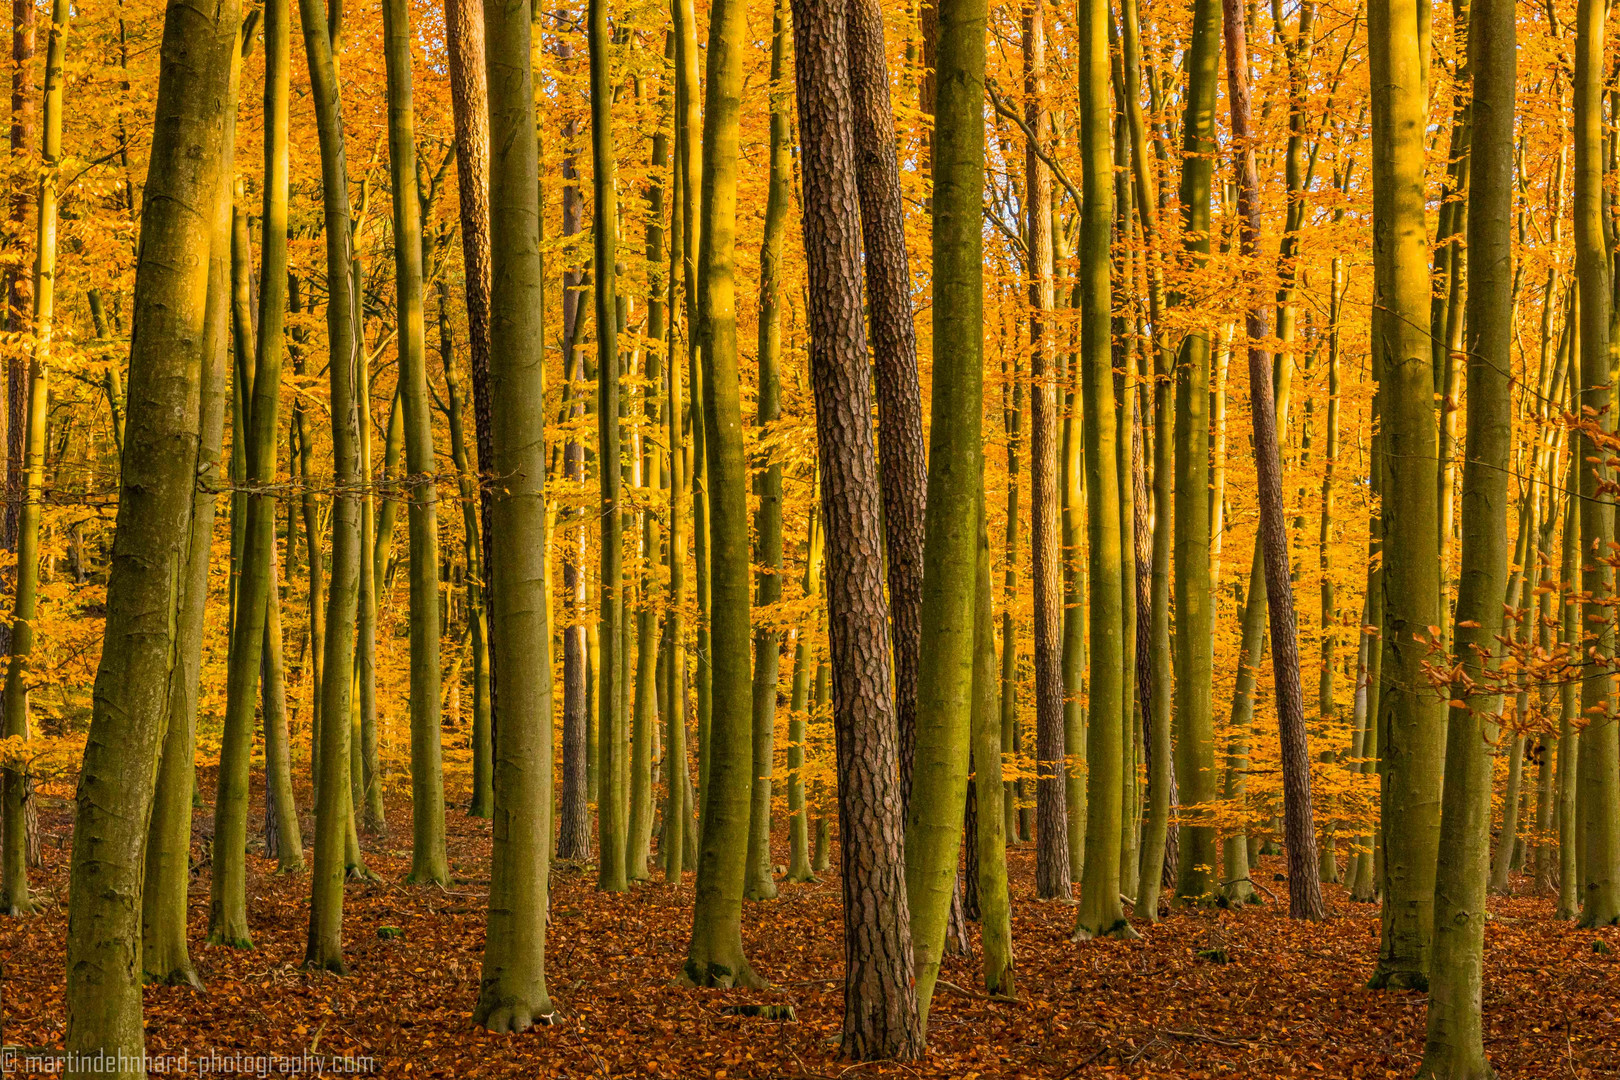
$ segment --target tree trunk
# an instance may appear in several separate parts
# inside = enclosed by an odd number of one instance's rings
[[[933,339],[937,347],[932,386],[926,525],[920,626],[929,646],[920,656],[913,785],[906,823],[905,870],[915,964],[917,1008],[923,1037],[957,890],[959,856],[973,731],[980,512],[983,494],[983,260],[982,211],[985,159],[982,116],[985,0],[962,0],[941,10],[940,78],[933,147],[932,283]]]
[[[1001,768],[1002,752],[997,704],[996,661],[991,593],[990,554],[984,502],[981,494],[979,509],[978,562],[976,596],[972,718],[973,753],[976,762],[973,787],[978,804],[975,835],[969,838],[975,845],[985,993],[1010,996],[1016,993],[1006,852],[1005,816],[999,803],[1006,797]]]
[[[883,506],[883,534],[890,613],[895,717],[899,738],[901,812],[905,812],[912,786],[921,637],[921,606],[927,475],[913,306],[888,65],[880,0],[845,0],[846,42],[854,135],[856,184],[859,196],[866,287],[878,413],[877,436]]]
[[[446,0],[445,12],[468,325],[470,368],[473,373],[477,463],[480,473],[487,471],[492,448],[489,444],[490,408],[488,389],[490,254],[488,187],[489,141],[484,27],[481,6],[474,0]],[[487,635],[490,493],[488,484],[477,483],[480,548],[476,575],[469,559],[469,575],[477,586],[477,601],[487,612],[474,627],[475,687],[473,791],[469,814],[488,818],[492,813],[488,646]],[[468,465],[463,461],[457,467],[466,475]],[[463,516],[469,520],[473,510],[469,505]],[[481,713],[477,701],[481,693],[484,703]],[[464,503],[471,494],[463,491]]]
[[[613,135],[610,121],[612,92],[606,0],[589,0],[587,30],[590,62],[594,212],[593,227],[593,270],[597,363],[598,476],[600,487],[599,663],[597,667],[599,785],[598,801],[599,867],[598,887],[608,891],[625,891],[625,821],[621,805],[626,769],[620,751],[624,687],[622,656],[624,637],[622,474],[620,463],[618,318],[616,309],[617,213]]]
[[[812,654],[810,643],[811,627],[808,623],[799,630],[795,647],[787,759],[790,857],[787,881],[807,882],[815,880],[810,855],[808,809],[806,805],[803,774],[806,766]],[[803,586],[806,598],[820,597],[825,541],[818,508],[813,508],[810,515]]]
[[[782,246],[791,196],[792,158],[789,107],[785,94],[778,92],[771,97],[769,183],[761,255],[757,398],[757,425],[762,437],[780,416]],[[753,773],[745,893],[752,900],[767,900],[778,895],[772,875],[771,839],[772,776],[781,643],[779,634],[767,624],[755,630],[752,699]],[[758,502],[754,520],[756,543],[753,562],[758,566],[755,605],[766,610],[781,600],[783,475],[780,461],[766,459],[753,481]],[[776,0],[772,29],[771,74],[773,86],[783,86],[791,16],[785,0]],[[886,68],[883,89],[887,92]]]
[[[42,158],[37,195],[33,303],[30,326],[33,338],[28,399],[25,481],[17,535],[17,564],[8,661],[3,695],[4,735],[8,738],[29,738],[28,668],[34,644],[38,597],[41,524],[49,401],[48,378],[54,329],[54,300],[58,215],[58,177],[61,155],[65,38],[71,13],[66,0],[54,0],[47,56],[44,92]],[[33,783],[25,768],[9,767],[3,770],[4,838],[0,883],[5,911],[18,915],[35,910],[28,883],[29,825]]]
[[[1493,674],[1497,651],[1509,630],[1500,600],[1509,575],[1505,540],[1512,444],[1511,359],[1513,340],[1512,216],[1517,58],[1515,5],[1509,0],[1475,0],[1470,11],[1467,60],[1473,84],[1472,185],[1467,204],[1467,411],[1461,507],[1462,573],[1459,582],[1453,661],[1461,675],[1452,681],[1435,898],[1435,934],[1431,969],[1427,1037],[1419,1076],[1436,1080],[1488,1080],[1494,1076],[1483,1047],[1482,978],[1492,802],[1492,755],[1501,707],[1501,683]]]
[[[1372,176],[1374,192],[1374,256],[1373,365],[1379,384],[1382,490],[1384,652],[1378,713],[1385,863],[1382,940],[1373,985],[1394,988],[1422,987],[1426,982],[1431,944],[1443,757],[1444,697],[1431,686],[1424,671],[1429,649],[1443,619],[1438,577],[1437,434],[1428,321],[1430,286],[1423,186],[1428,54],[1423,16],[1414,0],[1373,0],[1368,17],[1372,79]]]
[[[200,428],[197,481],[192,490],[191,534],[184,547],[186,563],[178,612],[177,633],[180,643],[169,679],[168,713],[145,848],[141,919],[141,982],[202,988],[202,984],[188,953],[190,862],[199,673],[207,621],[208,576],[216,502],[208,481],[219,482],[230,355],[230,250],[235,101],[229,98],[223,109],[227,122],[214,198],[215,213],[209,233],[198,240],[209,244],[210,253],[200,355]],[[267,47],[273,46],[275,27],[286,28],[286,7],[273,3],[267,6]],[[234,94],[234,83],[226,83],[227,95]]]
[[[1261,513],[1260,535],[1263,547],[1272,648],[1275,704],[1277,708],[1283,774],[1285,830],[1289,870],[1290,918],[1320,922],[1324,916],[1311,796],[1311,764],[1305,724],[1296,623],[1282,490],[1281,462],[1269,357],[1263,343],[1269,335],[1263,305],[1253,303],[1247,317],[1252,420]],[[1256,256],[1260,229],[1259,187],[1250,134],[1250,102],[1245,24],[1235,0],[1223,0],[1232,130],[1237,152],[1240,251],[1251,257]]]
[[[387,0],[382,4],[384,28],[399,360],[399,409],[403,418],[408,496],[410,615],[409,703],[412,793],[412,867],[406,883],[449,885],[450,878],[445,837],[441,720],[439,566],[436,473],[426,362],[421,207],[418,191],[411,62],[411,32],[407,0]]]
[[[1108,7],[1105,0],[1087,0],[1078,17],[1081,144],[1084,192],[1078,249],[1086,483],[1088,496],[1089,622],[1091,637],[1090,723],[1087,734],[1088,785],[1087,852],[1074,937],[1136,937],[1124,914],[1119,887],[1124,705],[1127,700],[1123,613],[1122,523],[1117,463],[1118,445],[1111,358],[1111,266],[1109,251],[1113,207],[1108,38]]]
[[[1042,899],[1068,899],[1072,891],[1068,856],[1062,663],[1062,619],[1063,589],[1060,550],[1061,542],[1056,333],[1050,325],[1054,306],[1051,177],[1041,157],[1050,134],[1050,116],[1046,106],[1046,33],[1044,0],[1031,0],[1023,20],[1023,57],[1028,135],[1025,160],[1030,332],[1031,424],[1031,509],[1036,741],[1036,893]],[[1093,513],[1103,512],[1093,502]]]
[[[880,480],[875,467],[871,383],[862,306],[854,113],[846,40],[847,10],[843,0],[796,0],[792,5],[802,163],[804,248],[807,254],[811,376],[816,406],[822,511],[826,525],[829,629],[843,868],[845,991],[842,1054],[855,1060],[915,1058],[924,1041],[913,988],[914,965],[903,855],[903,827],[895,783],[897,755],[890,677],[888,606],[884,596],[880,554]],[[960,809],[951,815],[951,829],[960,829]],[[716,574],[715,612],[723,611]],[[716,639],[715,658],[725,655]]]
[[[1183,819],[1176,896],[1181,901],[1205,902],[1215,893],[1216,835],[1206,816],[1216,795],[1212,704],[1214,602],[1209,579],[1210,510],[1208,469],[1210,344],[1207,330],[1195,329],[1183,339],[1177,365],[1175,418],[1176,478],[1174,499],[1175,581],[1176,770]],[[1210,192],[1214,151],[1214,110],[1218,72],[1220,13],[1215,0],[1197,0],[1194,6],[1187,63],[1189,79],[1183,129],[1183,158],[1180,193],[1183,217],[1184,253],[1191,270],[1205,266],[1211,250]]]
[[[342,929],[343,884],[353,852],[349,725],[355,684],[355,644],[361,570],[360,518],[359,399],[360,367],[364,362],[358,327],[359,297],[354,294],[353,256],[342,119],[332,40],[321,0],[299,0],[320,145],[328,291],[327,322],[335,489],[331,514],[332,566],[325,617],[326,633],[321,689],[322,703],[310,929],[305,964],[312,968],[343,972]]]
[[[535,1023],[550,1023],[552,1010],[545,983],[545,917],[549,879],[552,779],[552,684],[549,612],[545,597],[546,457],[541,433],[545,424],[543,298],[536,196],[539,175],[531,68],[530,3],[487,0],[484,6],[490,114],[491,305],[489,378],[502,392],[491,400],[489,473],[504,479],[490,498],[490,631],[494,692],[493,843],[487,933],[475,1023],[495,1032],[523,1031]]]
[[[262,682],[266,804],[265,811],[266,855],[278,860],[277,873],[303,872],[304,866],[302,839],[292,778],[290,734],[288,724],[278,568],[273,560],[271,570],[271,588],[267,601]]]
[[[78,814],[70,870],[66,1046],[80,1054],[110,1054],[129,1064],[107,1074],[131,1080],[144,1074],[140,947],[141,869],[159,751],[173,704],[178,605],[187,573],[200,448],[201,384],[210,263],[195,253],[210,250],[221,216],[195,210],[218,205],[224,189],[227,119],[234,104],[229,89],[240,7],[227,1],[210,18],[193,6],[178,2],[168,7],[134,295],[127,426],[118,521],[108,585],[106,630],[94,695],[93,713],[78,785]]]
[[[692,982],[707,986],[753,986],[763,984],[744,957],[740,926],[753,769],[751,710],[749,536],[736,325],[735,241],[737,180],[740,163],[740,102],[743,76],[742,54],[747,38],[746,13],[737,0],[718,0],[711,9],[703,128],[698,281],[700,307],[699,336],[701,382],[703,447],[708,472],[697,486],[706,488],[712,563],[707,643],[699,639],[699,654],[708,656],[712,698],[708,737],[702,744],[704,775],[693,933],[684,972]]]

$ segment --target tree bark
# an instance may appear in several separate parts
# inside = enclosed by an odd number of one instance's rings
[[[489,365],[490,397],[490,473],[503,481],[491,495],[490,630],[494,692],[492,861],[486,944],[474,1022],[494,1032],[523,1031],[535,1023],[550,1023],[552,1011],[545,980],[545,918],[549,880],[552,781],[552,687],[549,612],[545,597],[546,461],[542,432],[545,424],[543,305],[538,205],[538,153],[531,69],[531,14],[528,0],[484,0],[490,130],[491,315]]]
[[[108,583],[106,632],[94,693],[93,713],[78,785],[77,818],[70,868],[66,1046],[79,1054],[111,1053],[130,1065],[94,1074],[131,1080],[144,1074],[140,947],[141,869],[158,755],[172,706],[177,607],[189,558],[197,474],[209,260],[195,255],[211,249],[219,218],[213,211],[221,197],[232,60],[241,9],[229,0],[208,14],[184,2],[171,3],[166,13],[153,142],[142,217],[142,246],[134,290],[128,413],[117,531]]]
[[[857,1060],[918,1057],[924,1042],[912,984],[914,965],[903,856],[903,828],[895,784],[897,752],[890,678],[888,619],[880,559],[880,480],[875,466],[871,386],[861,294],[856,156],[845,0],[795,0],[792,4],[802,163],[804,248],[807,254],[811,377],[816,406],[822,511],[826,522],[829,630],[843,872],[846,975],[842,1054]]]

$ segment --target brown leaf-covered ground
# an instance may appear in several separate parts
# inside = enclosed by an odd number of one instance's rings
[[[559,1023],[519,1035],[492,1036],[471,1025],[482,951],[489,848],[487,823],[466,818],[459,797],[449,817],[454,889],[407,888],[409,804],[390,803],[390,836],[368,842],[368,862],[384,881],[350,885],[344,906],[348,978],[302,972],[308,907],[308,876],[278,877],[257,848],[250,856],[249,905],[256,948],[202,947],[208,904],[206,869],[193,880],[191,912],[195,959],[208,993],[153,987],[146,992],[148,1051],[199,1055],[233,1049],[290,1055],[369,1054],[383,1077],[972,1077],[1410,1077],[1417,1069],[1425,1023],[1423,995],[1364,990],[1379,938],[1376,907],[1349,904],[1340,886],[1326,887],[1335,918],[1320,926],[1292,923],[1272,904],[1233,913],[1209,909],[1177,913],[1133,942],[1070,943],[1073,907],[1033,901],[1033,849],[1012,852],[1018,1002],[1009,1004],[976,997],[977,959],[951,958],[932,1014],[928,1057],[917,1063],[854,1066],[839,1060],[841,926],[837,880],[782,886],[779,900],[745,906],[745,938],[754,967],[774,982],[771,991],[724,993],[675,987],[689,929],[692,875],[678,888],[653,883],[616,897],[594,891],[595,870],[560,865],[555,872],[547,972]],[[1547,898],[1495,899],[1487,931],[1486,1042],[1502,1078],[1620,1077],[1620,929],[1581,931],[1554,921]],[[68,812],[59,797],[44,810],[46,867],[35,875],[44,914],[0,922],[6,1043],[29,1048],[62,1045]],[[795,1023],[722,1015],[722,1005],[742,1001],[792,1004]],[[1267,859],[1255,879],[1281,895],[1280,860]],[[1218,945],[1231,960],[1218,965],[1195,954]],[[210,831],[211,813],[197,812],[198,833]],[[400,937],[379,937],[380,927],[400,927]]]

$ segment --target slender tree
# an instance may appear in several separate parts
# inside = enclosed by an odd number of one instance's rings
[[[761,435],[769,439],[769,426],[780,418],[782,248],[791,196],[792,156],[788,93],[785,83],[787,38],[791,20],[786,0],[776,0],[772,30],[771,65],[770,164],[761,258],[757,399],[757,422]],[[745,895],[756,901],[776,897],[770,849],[773,763],[781,644],[779,633],[765,623],[753,632],[754,662],[752,695],[753,775]],[[755,600],[760,609],[779,602],[782,595],[782,466],[774,453],[768,456],[753,479],[758,502],[754,520],[756,543],[753,561],[758,567]]]
[[[1215,832],[1205,816],[1216,794],[1212,705],[1214,598],[1210,586],[1209,403],[1210,343],[1206,328],[1190,331],[1183,340],[1176,367],[1174,535],[1175,651],[1177,737],[1175,751],[1177,784],[1185,811],[1176,890],[1177,899],[1197,902],[1210,898],[1216,887],[1213,871],[1217,864]],[[1211,250],[1211,184],[1214,150],[1214,108],[1218,75],[1220,12],[1215,0],[1195,0],[1187,59],[1188,85],[1183,126],[1183,156],[1180,187],[1185,255],[1192,268],[1205,266]]]
[[[34,644],[38,598],[42,503],[48,430],[49,376],[55,317],[55,284],[63,103],[66,85],[64,66],[66,39],[71,13],[67,0],[54,0],[46,61],[41,151],[42,161],[37,188],[31,325],[33,341],[29,370],[25,480],[18,527],[16,580],[3,700],[4,736],[25,739],[29,736],[28,668]],[[25,769],[12,764],[0,779],[4,808],[3,868],[0,872],[4,909],[14,915],[34,910],[28,882],[29,820],[32,782]]]
[[[1079,17],[1080,107],[1083,200],[1078,241],[1083,421],[1087,494],[1090,656],[1090,715],[1087,733],[1088,797],[1086,852],[1075,930],[1076,938],[1136,936],[1124,915],[1119,888],[1122,807],[1123,728],[1127,695],[1124,641],[1122,535],[1117,463],[1118,425],[1113,403],[1110,242],[1113,213],[1110,69],[1107,28],[1109,15],[1106,0],[1086,0]]]
[[[399,409],[403,419],[407,477],[410,568],[410,656],[409,697],[413,823],[412,866],[407,883],[448,885],[450,878],[445,839],[441,720],[439,569],[436,472],[426,366],[421,207],[418,194],[412,85],[410,21],[407,0],[385,0],[383,7],[394,244],[399,372]]]
[[[487,391],[489,340],[489,213],[488,198],[489,138],[484,27],[481,5],[474,0],[446,0],[445,20],[454,132],[471,369],[474,373],[475,432],[478,468],[488,470],[491,405]],[[469,813],[483,818],[492,814],[487,618],[474,626],[475,696],[482,692],[484,703],[482,710],[475,704],[473,739],[473,790]],[[470,576],[479,584],[478,602],[488,611],[487,584],[491,495],[487,484],[477,483],[481,552],[478,570]],[[482,655],[485,668],[480,676],[475,664]],[[486,392],[478,393],[481,381]]]
[[[331,515],[332,570],[327,596],[325,649],[321,687],[322,697],[310,927],[305,964],[310,967],[343,972],[342,932],[343,883],[353,859],[353,807],[350,777],[351,738],[348,721],[354,701],[356,632],[362,554],[360,542],[359,369],[365,363],[358,328],[359,297],[354,293],[353,250],[339,87],[326,5],[319,0],[299,0],[320,148],[328,289],[327,322],[335,490]]]
[[[221,480],[221,452],[230,361],[229,316],[235,101],[228,101],[225,108],[227,123],[209,241],[208,291],[201,346],[200,422],[197,484],[192,499],[192,521],[177,629],[181,643],[170,678],[169,711],[155,786],[153,808],[145,845],[141,961],[143,982],[202,988],[188,949],[190,853],[199,677],[207,610],[207,586],[215,513],[214,485]],[[286,0],[272,0],[265,8],[267,56],[279,45],[276,34],[287,30]],[[226,93],[232,93],[239,68],[234,63]]]
[[[1305,727],[1295,611],[1282,492],[1281,467],[1269,353],[1263,344],[1268,335],[1264,305],[1252,302],[1246,320],[1254,443],[1261,513],[1261,535],[1272,646],[1274,686],[1282,754],[1285,826],[1289,864],[1290,917],[1320,922],[1324,915],[1312,811],[1310,759]],[[1233,138],[1236,146],[1240,250],[1251,257],[1257,254],[1260,226],[1259,187],[1251,136],[1246,27],[1236,0],[1223,0],[1225,41]]]
[[[895,718],[899,735],[902,813],[911,793],[922,638],[920,616],[927,479],[911,280],[883,16],[881,0],[845,0],[846,37],[856,158],[855,171],[861,215],[862,243],[878,416],[877,438],[883,505],[885,568],[889,594]]]
[[[596,665],[600,793],[597,802],[599,846],[599,887],[612,892],[628,889],[624,860],[626,826],[621,801],[627,771],[620,747],[624,692],[623,518],[621,506],[619,353],[616,292],[617,224],[614,146],[611,119],[613,88],[606,0],[588,0],[587,33],[590,62],[594,212],[593,237],[594,253],[593,274],[597,352],[598,475],[600,487],[599,661]]]

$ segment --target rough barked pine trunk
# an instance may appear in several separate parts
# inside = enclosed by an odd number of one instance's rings
[[[141,873],[157,760],[174,703],[178,606],[189,566],[199,457],[206,314],[211,258],[198,258],[218,233],[230,100],[229,81],[241,9],[229,0],[207,11],[176,1],[166,11],[158,92],[134,292],[127,421],[118,517],[108,584],[106,631],[94,692],[92,720],[78,781],[77,818],[70,868],[66,971],[66,1045],[72,1052],[114,1054],[118,1067],[80,1075],[144,1077],[140,947]]]
[[[310,924],[305,965],[343,973],[342,932],[343,887],[351,853],[353,811],[350,776],[351,737],[350,726],[355,689],[355,650],[362,554],[360,539],[360,367],[365,363],[359,333],[343,128],[332,36],[322,0],[298,0],[320,147],[328,297],[326,314],[335,490],[330,518],[332,563],[325,616],[326,631],[321,688],[321,716]]]
[[[740,113],[744,50],[747,46],[746,12],[738,0],[718,0],[711,9],[703,132],[698,266],[700,379],[703,444],[711,562],[708,635],[711,711],[707,740],[702,745],[704,776],[693,931],[684,973],[694,984],[723,987],[763,985],[743,954],[740,925],[753,768],[751,709],[749,535],[736,320],[736,202],[740,155]]]
[[[1216,833],[1207,816],[1216,795],[1212,694],[1215,599],[1210,588],[1209,396],[1211,351],[1208,330],[1200,327],[1185,335],[1177,361],[1175,418],[1174,577],[1176,710],[1175,764],[1183,818],[1176,890],[1180,902],[1203,902],[1213,897],[1218,883],[1213,872],[1217,864]],[[1188,83],[1183,130],[1183,155],[1179,197],[1183,216],[1183,250],[1188,269],[1196,271],[1206,265],[1211,251],[1211,183],[1215,150],[1214,117],[1221,26],[1218,0],[1195,0],[1187,57]],[[1193,303],[1195,298],[1179,295],[1177,305]]]
[[[913,986],[914,965],[903,857],[904,836],[896,784],[896,736],[890,692],[890,656],[881,557],[880,480],[875,466],[871,383],[862,306],[853,109],[846,42],[847,12],[844,0],[794,0],[793,22],[802,162],[804,247],[807,254],[811,376],[816,406],[822,511],[826,525],[829,632],[841,839],[844,851],[842,882],[846,971],[842,1054],[852,1059],[913,1058],[921,1054],[923,1039]],[[949,817],[952,830],[960,830],[960,805]]]
[[[229,366],[230,236],[232,218],[231,175],[233,170],[235,101],[227,101],[225,111],[229,126],[224,140],[213,218],[206,241],[209,245],[208,290],[201,340],[200,432],[196,489],[192,493],[192,523],[178,613],[177,632],[180,642],[170,680],[168,713],[145,848],[141,922],[141,981],[201,989],[202,983],[189,956],[188,931],[191,839],[199,678],[207,614],[208,580],[216,502],[213,488],[222,481],[221,458]],[[267,44],[278,7],[283,28],[286,22],[284,0],[274,0],[266,6]]]
[[[489,409],[488,392],[490,257],[488,186],[489,143],[484,24],[479,0],[445,0],[445,21],[455,146],[470,355],[469,366],[473,373],[478,479],[476,508],[463,514],[476,513],[480,522],[478,571],[469,565],[469,575],[478,590],[469,600],[484,610],[474,623],[475,699],[473,730],[473,789],[468,813],[478,818],[492,815],[492,763],[488,641],[488,575],[490,491],[482,476],[489,469]],[[480,399],[477,387],[482,382],[486,388]],[[466,463],[457,465],[466,474]]]
[[[906,818],[905,875],[915,966],[917,1009],[923,1038],[955,898],[975,711],[976,626],[978,607],[980,509],[983,499],[983,276],[982,204],[985,164],[983,109],[985,0],[959,0],[942,5],[933,139],[932,272],[933,341],[936,347],[932,386],[927,499],[920,626],[928,647],[919,658],[913,785]]]
[[[757,429],[769,446],[770,426],[780,418],[782,248],[791,200],[792,158],[789,93],[785,83],[787,38],[791,17],[786,0],[776,0],[772,24],[769,180],[760,262],[757,400]],[[752,714],[753,768],[745,895],[754,901],[774,898],[778,892],[772,876],[771,827],[775,730],[781,646],[780,634],[766,623],[754,631]],[[778,455],[767,450],[753,481],[758,501],[754,519],[757,607],[765,609],[781,600],[783,553],[783,474]]]
[[[1581,681],[1581,713],[1590,719],[1581,734],[1579,797],[1584,828],[1576,829],[1581,850],[1581,927],[1607,926],[1620,920],[1620,742],[1613,733],[1616,720],[1607,668],[1616,648],[1612,606],[1615,572],[1607,557],[1614,531],[1613,509],[1598,497],[1611,477],[1600,438],[1615,431],[1610,371],[1611,263],[1612,238],[1605,215],[1602,101],[1605,70],[1605,8],[1593,0],[1582,0],[1577,10],[1574,82],[1574,179],[1576,263],[1580,298],[1581,411],[1584,422],[1598,431],[1582,430],[1576,457],[1588,466],[1580,471],[1581,590],[1583,597],[1581,652],[1605,674],[1597,678],[1586,670]]]
[[[1428,316],[1430,285],[1424,187],[1424,130],[1426,114],[1428,39],[1417,0],[1371,0],[1368,11],[1372,82],[1372,174],[1374,201],[1374,299],[1372,337],[1382,444],[1373,465],[1382,472],[1382,560],[1380,578],[1384,634],[1377,719],[1380,754],[1384,893],[1380,954],[1372,985],[1413,989],[1426,983],[1432,930],[1443,754],[1444,696],[1429,681],[1425,667],[1442,621],[1438,574],[1437,437]]]
[[[1497,740],[1503,688],[1497,670],[1508,628],[1501,598],[1509,576],[1506,539],[1513,419],[1511,398],[1513,331],[1512,209],[1514,180],[1517,25],[1513,0],[1473,0],[1468,27],[1468,65],[1472,83],[1472,183],[1467,203],[1466,420],[1461,508],[1462,545],[1453,651],[1443,799],[1435,899],[1435,934],[1430,974],[1427,1037],[1418,1076],[1430,1080],[1494,1080],[1483,1045],[1482,985],[1492,809],[1493,743]]]
[[[1074,938],[1136,937],[1125,916],[1119,890],[1120,870],[1124,704],[1128,697],[1124,639],[1124,591],[1128,586],[1124,578],[1118,466],[1118,423],[1113,404],[1110,235],[1113,215],[1110,67],[1108,51],[1108,5],[1106,0],[1086,0],[1079,10],[1079,75],[1083,202],[1078,240],[1083,424],[1087,502],[1090,653],[1090,720],[1087,732],[1088,790],[1086,857]]]
[[[1068,899],[1072,892],[1068,855],[1062,663],[1063,576],[1061,563],[1060,492],[1057,373],[1060,366],[1053,315],[1054,307],[1051,176],[1043,159],[1052,124],[1046,102],[1046,51],[1045,0],[1031,0],[1023,15],[1022,35],[1026,138],[1025,156],[1027,273],[1030,309],[1031,475],[1031,571],[1033,598],[1036,748],[1036,893],[1042,899]],[[1111,388],[1107,408],[1113,412]],[[1113,471],[1112,449],[1108,468]]]
[[[495,1032],[520,1031],[551,1020],[552,1010],[545,983],[545,930],[549,877],[552,786],[552,671],[549,612],[545,597],[546,461],[544,442],[545,403],[543,298],[537,194],[539,173],[531,67],[531,14],[529,0],[485,0],[490,140],[491,311],[488,372],[491,391],[489,473],[503,479],[490,498],[490,630],[494,695],[492,861],[486,942],[474,1022]]]
[[[920,622],[927,478],[915,328],[896,137],[881,3],[877,0],[846,0],[846,34],[855,152],[855,174],[860,206],[865,278],[878,414],[877,440],[883,504],[883,533],[893,661],[894,711],[899,738],[902,814],[908,804],[912,783],[922,637]]]
[[[1277,708],[1283,774],[1284,808],[1291,918],[1318,921],[1324,917],[1311,795],[1311,764],[1305,724],[1296,621],[1282,489],[1281,463],[1269,354],[1264,344],[1269,335],[1263,304],[1257,300],[1250,305],[1246,320],[1254,445],[1261,514],[1260,526],[1273,657],[1274,700]],[[1229,80],[1228,98],[1236,159],[1240,252],[1252,258],[1257,254],[1260,229],[1259,185],[1251,137],[1246,31],[1242,10],[1234,0],[1223,0],[1224,32]]]
[[[411,63],[411,32],[407,0],[385,0],[382,6],[388,99],[388,133],[393,214],[400,411],[403,417],[408,507],[410,646],[409,699],[412,809],[412,865],[406,883],[448,885],[450,878],[445,836],[441,717],[439,562],[436,473],[426,361],[421,205],[418,192]]]

